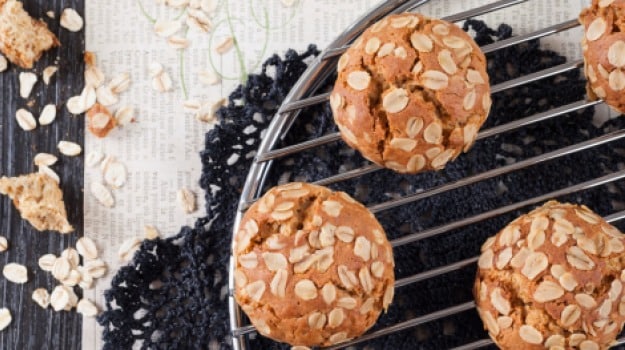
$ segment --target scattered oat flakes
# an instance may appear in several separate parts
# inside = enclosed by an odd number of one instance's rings
[[[221,76],[216,73],[212,70],[204,70],[200,71],[198,76],[201,83],[202,83],[206,85],[215,85],[220,83],[221,81]]]
[[[200,108],[197,112],[195,116],[197,120],[208,123],[216,122],[216,112],[222,107],[226,105],[227,101],[225,98],[221,98],[221,99],[205,103]]]
[[[98,310],[95,304],[91,301],[83,298],[78,303],[76,309],[76,311],[84,316],[90,317],[94,317],[98,314]]]
[[[187,100],[183,102],[183,107],[185,112],[193,113],[197,113],[200,110],[201,106],[200,102],[197,100]]]
[[[87,237],[81,237],[76,244],[76,249],[78,253],[86,259],[89,260],[98,259],[98,252],[97,247],[94,241]]]
[[[130,74],[128,73],[121,73],[112,79],[110,83],[108,85],[109,88],[113,94],[119,94],[128,90],[130,86],[131,82]]]
[[[46,85],[49,85],[50,82],[52,77],[55,75],[58,70],[59,69],[55,66],[47,66],[43,71],[43,77],[42,75],[43,80]]]
[[[116,121],[117,125],[122,126],[128,125],[129,124],[135,121],[135,111],[134,107],[128,106],[124,106],[116,111],[114,116]]]
[[[60,25],[66,29],[72,32],[76,32],[80,31],[83,27],[83,20],[81,16],[74,9],[70,8],[66,8],[62,13],[60,19]]]
[[[6,237],[2,236],[0,236],[0,252],[3,252],[7,250],[8,248],[8,241]]]
[[[85,161],[86,165],[90,167],[94,167],[98,165],[102,160],[104,158],[104,154],[99,151],[95,150],[89,152],[86,156]]]
[[[9,263],[4,266],[2,273],[4,277],[9,281],[14,283],[21,284],[28,282],[28,271],[26,267],[20,264],[14,263]]]
[[[60,178],[58,174],[48,166],[43,164],[38,166],[38,173],[43,174],[47,176],[52,179],[55,183],[59,184],[60,182]]]
[[[81,146],[73,142],[67,141],[60,141],[57,146],[60,152],[65,155],[68,156],[75,156],[79,155],[82,151],[82,150]]]
[[[154,31],[158,36],[166,38],[171,36],[180,30],[182,26],[181,22],[177,21],[163,20],[157,20],[154,25]]]
[[[177,193],[177,198],[180,205],[184,212],[188,214],[193,213],[196,209],[196,201],[195,194],[190,190],[186,188],[181,188]]]
[[[34,73],[30,72],[22,72],[19,74],[20,90],[20,95],[22,98],[27,99],[30,95],[34,86],[37,81],[37,77]]]
[[[1,308],[0,311],[0,331],[3,330],[8,327],[8,326],[12,321],[12,317],[10,311],[6,308]]]
[[[55,156],[51,154],[47,153],[38,153],[34,158],[34,164],[38,166],[43,165],[47,166],[51,166],[55,164],[58,160],[59,159]]]
[[[46,14],[49,18],[54,19],[55,17],[55,12],[51,10],[49,11],[47,11]]]
[[[186,38],[180,36],[174,35],[170,37],[169,37],[167,41],[170,47],[171,47],[175,49],[185,49],[189,47],[190,45],[190,41]]]
[[[36,121],[32,113],[22,108],[23,109],[18,109],[16,113],[16,119],[18,124],[22,129],[26,131],[30,131],[35,129],[37,125]]]
[[[120,245],[118,252],[118,257],[120,261],[125,262],[130,261],[133,257],[135,252],[139,249],[141,245],[141,241],[137,238],[133,237],[126,240]]]
[[[8,62],[6,58],[2,55],[0,53],[0,73],[6,71],[6,70],[8,67]]]
[[[107,163],[103,170],[104,181],[113,188],[117,189],[121,187],[125,184],[127,177],[127,171],[125,166],[120,162],[116,161],[112,161]]]
[[[150,77],[153,78],[154,78],[163,73],[164,69],[162,65],[160,63],[156,62],[152,62],[149,67],[148,72]]]
[[[170,76],[167,72],[163,71],[162,72],[154,77],[152,81],[152,86],[154,90],[161,92],[166,92],[172,90],[173,84]]]
[[[70,303],[70,297],[69,288],[61,285],[55,287],[50,296],[50,304],[55,311],[60,311],[65,309]]]
[[[69,276],[72,269],[72,265],[70,261],[65,257],[62,256],[57,258],[56,257],[53,268],[51,272],[52,272],[53,277],[60,281],[64,280]]]
[[[44,271],[48,272],[52,272],[57,258],[54,254],[45,254],[39,258],[38,263],[39,267]]]
[[[84,263],[84,273],[94,278],[100,278],[104,276],[106,274],[107,270],[107,266],[105,262],[100,259],[93,259],[95,260],[90,260]]]
[[[74,96],[69,98],[66,104],[67,110],[72,114],[76,115],[84,113],[86,109],[80,96]]]
[[[57,111],[56,108],[57,107],[53,104],[47,104],[43,109],[39,117],[39,124],[43,126],[44,125],[48,125],[52,123],[55,120]]]
[[[45,288],[38,288],[33,291],[32,296],[32,300],[36,302],[39,306],[45,309],[50,305],[50,296],[48,292]]]
[[[91,86],[97,89],[99,87],[104,83],[105,79],[105,77],[103,73],[97,66],[93,65],[91,65],[85,70],[84,74],[85,84],[89,86]]]
[[[64,286],[71,287],[78,285],[81,280],[82,276],[80,272],[76,269],[72,269],[69,274],[66,278],[60,281]]]
[[[61,257],[66,258],[70,263],[72,269],[74,269],[79,265],[80,261],[79,254],[77,250],[71,247],[68,247],[70,248],[66,248],[61,254]]]
[[[144,235],[145,239],[149,240],[153,240],[159,238],[160,236],[160,234],[155,226],[151,225],[145,225],[144,228]]]
[[[98,182],[92,182],[90,188],[92,193],[98,202],[107,207],[113,207],[115,203],[114,199],[112,194],[108,188],[102,184]]]
[[[115,104],[119,102],[119,99],[117,95],[112,91],[110,87],[106,86],[100,86],[96,90],[95,89],[96,93],[97,102],[103,105],[104,106],[110,106]]]
[[[281,3],[286,7],[292,7],[295,3],[296,0],[281,0]]]
[[[207,33],[211,31],[212,25],[211,21],[205,13],[199,10],[189,9],[187,12],[187,17],[185,21],[186,25],[190,28],[199,32]]]
[[[226,53],[232,49],[234,45],[234,39],[232,36],[228,36],[221,42],[216,46],[215,50],[218,54],[222,55]]]

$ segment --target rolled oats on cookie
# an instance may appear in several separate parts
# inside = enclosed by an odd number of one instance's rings
[[[341,57],[338,63],[338,77],[330,97],[330,102],[335,121],[345,142],[373,162],[401,173],[416,173],[424,171],[442,169],[447,163],[471,147],[481,126],[487,118],[491,105],[490,89],[485,57],[471,37],[454,24],[416,14],[406,13],[387,17],[367,29]]]
[[[326,188],[304,183],[291,183],[271,189],[245,213],[234,242],[235,273],[235,297],[260,334],[296,346],[327,346],[351,339],[362,334],[374,324],[383,309],[387,309],[392,300],[394,292],[394,263],[392,249],[380,224],[366,208],[343,192],[333,192]]]
[[[551,201],[512,222],[483,245],[474,288],[477,310],[491,338],[502,349],[607,349],[620,332],[625,321],[625,296],[622,291],[625,280],[625,236],[602,218],[584,206]]]

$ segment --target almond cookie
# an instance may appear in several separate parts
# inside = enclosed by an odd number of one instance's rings
[[[60,45],[59,41],[53,33],[49,31],[47,26],[43,21],[35,20],[24,10],[21,2],[14,0],[0,0],[0,51],[13,63],[23,68],[28,69],[32,68],[35,61],[39,59],[43,52]]]
[[[372,214],[362,205],[343,192],[333,192],[324,187],[302,183],[292,183],[272,188],[244,214],[234,242],[235,278],[235,297],[260,334],[296,346],[327,346],[351,339],[362,334],[374,324],[383,309],[387,309],[393,298],[394,290],[394,263],[392,249],[381,226]]]
[[[584,36],[582,40],[582,45],[585,67],[585,74],[588,80],[587,87],[588,96],[591,100],[602,99],[610,106],[622,113],[625,113],[625,0],[593,0],[591,6],[583,10],[579,17],[580,22],[584,28]]]
[[[490,336],[501,349],[607,349],[621,331],[625,318],[625,300],[623,293],[625,254],[625,238],[621,232],[585,206],[551,202],[513,221],[495,236],[488,239],[482,248],[474,290],[478,312]]]
[[[446,163],[471,147],[481,126],[487,118],[491,105],[490,89],[485,57],[471,37],[458,27],[450,23],[418,14],[406,14],[388,16],[367,29],[341,57],[338,64],[338,76],[330,100],[334,118],[343,138],[350,146],[359,150],[364,157],[380,165],[402,173],[417,173],[422,171],[443,169]]]

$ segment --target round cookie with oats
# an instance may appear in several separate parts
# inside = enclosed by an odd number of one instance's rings
[[[593,0],[591,5],[580,13],[579,20],[584,28],[584,36],[582,40],[582,44],[585,66],[585,74],[588,80],[587,91],[590,99],[595,100],[599,98],[603,99],[608,105],[622,113],[625,113],[625,0]]]
[[[623,292],[625,257],[625,237],[621,232],[585,206],[566,204],[551,201],[512,222],[496,235],[488,239],[482,248],[482,253],[478,261],[478,270],[474,288],[477,310],[490,336],[501,349],[573,349],[592,350],[607,349],[615,340],[625,321],[625,298]]]
[[[260,334],[296,346],[328,346],[359,336],[374,324],[383,309],[387,309],[394,296],[394,263],[392,249],[381,226],[372,214],[362,205],[343,192],[334,192],[324,187],[302,183],[292,183],[272,188],[245,213],[234,241],[235,277],[235,298]]]
[[[491,105],[490,88],[485,56],[471,37],[460,28],[443,20],[429,18],[419,14],[406,13],[387,17],[367,29],[341,57],[338,63],[338,77],[330,97],[330,102],[335,121],[345,142],[373,162],[401,173],[416,173],[424,171],[441,169],[451,160],[471,147],[480,128],[487,118]]]

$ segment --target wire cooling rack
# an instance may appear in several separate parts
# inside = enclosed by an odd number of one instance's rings
[[[243,189],[234,226],[233,235],[237,232],[241,217],[247,208],[262,195],[272,161],[341,140],[339,133],[332,133],[309,141],[278,148],[279,143],[289,131],[295,119],[303,108],[328,102],[330,93],[316,93],[320,86],[335,70],[337,59],[365,29],[380,19],[390,14],[413,11],[430,0],[393,0],[384,2],[350,26],[313,61],[285,99],[271,123],[260,145]],[[445,184],[414,194],[380,203],[368,207],[374,214],[444,193],[489,179],[524,169],[528,167],[620,140],[625,139],[625,130],[618,130],[588,140]],[[554,198],[596,188],[625,179],[625,169],[532,198],[497,208],[483,213],[395,239],[390,242],[394,248],[429,238]],[[342,348],[411,328],[473,309],[476,303],[470,301],[401,322],[366,334],[356,339],[327,348],[332,349]],[[591,101],[582,100],[481,131],[476,140],[488,138],[600,104],[603,101]],[[247,350],[245,338],[255,332],[254,326],[244,323],[244,317],[234,298],[234,261],[231,256],[229,274],[229,307],[233,346],[234,350]],[[576,18],[564,22],[504,40],[482,47],[483,53],[490,53],[501,49],[575,28],[579,25]],[[582,59],[570,62],[491,86],[491,93],[495,94],[539,80],[583,67]],[[395,287],[399,288],[461,269],[477,262],[477,256],[396,280]],[[451,22],[458,22],[520,4],[530,0],[501,0],[486,5],[442,18]],[[371,164],[331,176],[315,182],[319,185],[328,185],[362,176],[383,169],[375,164]],[[491,339],[482,339],[455,348],[455,350],[474,349],[494,344]],[[614,222],[625,218],[625,210],[604,217],[609,222]],[[625,345],[625,337],[621,337],[614,345]]]

